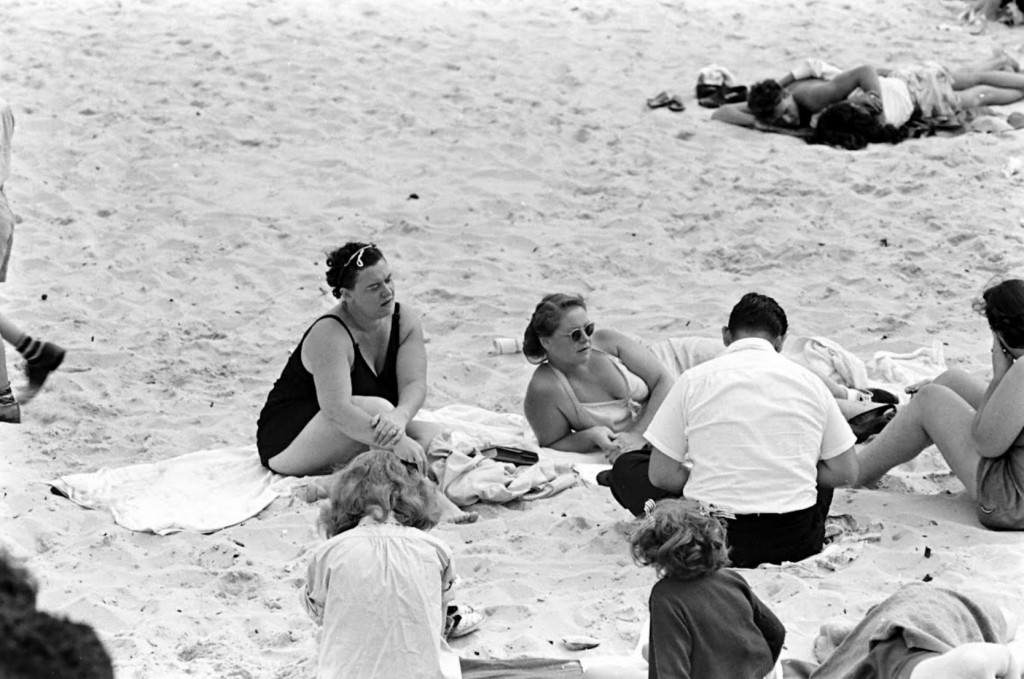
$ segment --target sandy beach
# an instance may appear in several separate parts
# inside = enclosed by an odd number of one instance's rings
[[[994,24],[980,33],[957,21],[963,2],[914,0],[633,3],[522,0],[391,2],[135,0],[76,1],[12,0],[0,7],[0,93],[17,116],[12,175],[4,189],[19,220],[2,310],[31,332],[67,346],[67,360],[16,426],[0,424],[0,535],[39,577],[41,607],[95,626],[114,659],[118,678],[212,677],[296,679],[314,675],[315,629],[297,602],[309,552],[318,542],[315,504],[281,498],[253,519],[210,535],[135,533],[50,493],[47,481],[63,475],[254,441],[256,414],[306,325],[333,302],[323,278],[324,251],[350,239],[373,240],[390,259],[401,301],[422,311],[431,373],[427,409],[457,403],[518,414],[531,368],[521,355],[493,355],[493,337],[520,337],[535,303],[545,292],[570,291],[586,295],[594,321],[651,338],[717,333],[739,295],[754,289],[774,296],[788,312],[792,334],[828,336],[866,359],[879,350],[904,351],[941,341],[948,365],[986,372],[990,335],[970,304],[990,278],[1019,266],[1024,245],[1024,174],[1006,169],[1024,154],[1024,132],[932,138],[847,152],[713,122],[692,96],[698,70],[711,63],[725,65],[744,83],[780,75],[803,56],[821,56],[841,66],[939,60],[956,66],[982,60],[998,48],[1021,56],[1024,32]],[[472,657],[580,656],[557,643],[567,632],[599,638],[598,654],[629,653],[636,643],[654,573],[632,565],[622,536],[627,516],[604,489],[581,485],[547,500],[480,506],[478,523],[436,529],[454,550],[462,600],[489,613],[481,630],[454,645]],[[784,657],[809,658],[818,624],[836,616],[854,618],[905,582],[923,580],[993,594],[1024,613],[1024,537],[982,529],[958,482],[933,454],[889,478],[886,489],[838,491],[832,513],[849,516],[854,559],[833,570],[803,563],[743,572],[788,628]],[[681,93],[686,111],[647,110],[644,101],[663,89]]]

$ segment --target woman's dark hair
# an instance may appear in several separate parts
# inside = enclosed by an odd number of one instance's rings
[[[415,467],[405,465],[394,452],[383,450],[372,450],[360,454],[335,474],[328,497],[328,504],[321,509],[319,521],[328,538],[355,527],[364,516],[371,516],[380,523],[391,515],[402,525],[425,530],[435,527],[439,519],[435,488]]]
[[[562,293],[553,293],[545,296],[535,308],[529,324],[524,332],[523,347],[523,354],[534,363],[545,359],[546,353],[540,341],[540,337],[550,337],[558,327],[566,310],[575,307],[586,309],[585,301],[581,296]]]
[[[1024,279],[1006,279],[985,289],[980,300],[974,303],[975,309],[985,315],[991,329],[999,334],[1002,339],[1008,346],[1019,349],[1024,348]]]
[[[359,272],[385,259],[383,254],[373,243],[353,242],[349,242],[329,253],[327,263],[326,280],[335,298],[340,298],[342,288],[351,290],[354,286]]]
[[[699,502],[682,499],[667,499],[659,501],[648,515],[637,520],[629,534],[631,553],[637,564],[654,566],[660,576],[686,580],[695,579],[718,571],[729,563],[725,528],[719,519],[713,516]]]
[[[874,114],[862,107],[848,101],[842,101],[831,105],[824,109],[819,116],[813,133],[807,142],[813,144],[823,144],[850,150],[859,150],[871,143],[885,143],[896,144],[907,138],[908,134],[905,127],[897,128],[893,125],[880,123]]]
[[[784,90],[777,81],[769,79],[755,83],[749,90],[747,102],[747,106],[750,111],[758,120],[768,123],[774,122],[776,108],[783,97]]]
[[[788,332],[788,322],[785,312],[773,298],[755,292],[751,292],[744,295],[731,311],[728,322],[728,329],[733,333],[743,330],[758,332],[767,332],[773,337],[782,337]]]

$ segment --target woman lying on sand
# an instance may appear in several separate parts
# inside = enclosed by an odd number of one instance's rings
[[[649,594],[650,628],[647,652],[650,678],[747,679],[786,677],[792,679],[936,679],[1020,679],[1024,670],[1024,648],[1020,642],[1008,643],[1013,637],[1015,626],[994,602],[921,583],[907,584],[874,608],[855,626],[824,624],[814,651],[823,664],[785,660],[782,667],[776,665],[785,637],[785,628],[739,573],[729,568],[724,528],[707,508],[692,500],[661,500],[630,529],[630,550],[638,563],[655,567],[660,578]]]
[[[372,447],[393,450],[402,460],[425,467],[425,449],[437,430],[431,425],[413,420],[426,395],[426,356],[423,334],[417,312],[397,304],[391,270],[381,251],[374,244],[349,242],[328,256],[326,279],[339,303],[315,321],[303,335],[271,391],[258,419],[257,445],[262,463],[275,472],[288,475],[324,474]]]
[[[987,288],[976,307],[986,316],[992,336],[991,360],[993,376],[988,384],[961,371],[951,370],[919,389],[911,400],[876,438],[858,452],[861,484],[876,482],[888,469],[912,459],[930,445],[935,445],[977,504],[978,517],[982,524],[992,528],[1024,530],[1024,361],[1017,362],[1024,353],[1024,280],[1010,279]]]
[[[523,352],[531,362],[540,363],[530,380],[524,402],[525,414],[541,446],[576,452],[602,451],[613,466],[609,484],[617,501],[635,514],[640,512],[646,499],[666,497],[667,493],[649,484],[635,492],[632,484],[619,483],[625,476],[645,477],[651,451],[642,435],[673,384],[673,379],[666,368],[648,348],[616,330],[596,328],[589,318],[584,300],[580,296],[557,293],[545,296],[537,306],[524,334]],[[638,475],[628,473],[633,467],[642,467],[644,471]]]
[[[545,296],[537,306],[524,333],[523,352],[530,361],[539,364],[528,385],[524,403],[525,415],[541,446],[576,452],[604,452],[612,467],[610,473],[599,476],[599,481],[609,486],[616,501],[637,516],[647,500],[664,498],[671,494],[650,484],[648,477],[651,448],[641,436],[676,379],[656,353],[642,343],[614,329],[596,327],[590,320],[582,296],[558,293]],[[887,409],[871,402],[871,397],[824,379],[860,439],[876,432],[888,421]],[[687,364],[674,363],[678,373],[726,350],[720,339],[690,338],[695,342],[686,347]]]
[[[818,142],[850,147],[844,135],[854,131],[872,141],[897,142],[906,137],[903,127],[913,119],[942,127],[955,127],[963,123],[963,112],[983,106],[1004,105],[1024,99],[1024,74],[1017,73],[1019,65],[1006,54],[1001,54],[978,66],[954,71],[933,62],[895,69],[879,69],[866,65],[842,72],[820,60],[809,59],[779,80],[764,80],[752,86],[747,104],[720,108],[712,115],[713,119],[763,130],[797,134]],[[866,131],[860,121],[848,122],[849,114],[826,114],[829,108],[840,105],[839,111],[855,110],[868,116],[877,124]]]

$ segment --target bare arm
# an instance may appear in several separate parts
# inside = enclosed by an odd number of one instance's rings
[[[972,434],[979,453],[983,457],[997,457],[1005,453],[1014,443],[1024,430],[1024,365],[1020,365],[1004,347],[998,337],[994,336],[992,353],[993,377],[972,424]]]
[[[535,372],[528,386],[524,402],[524,412],[531,427],[541,446],[569,452],[591,452],[614,449],[613,433],[606,427],[593,427],[584,430],[574,431],[564,409],[571,407],[567,396],[548,367],[540,365]]]
[[[393,413],[403,418],[403,428],[415,415],[422,406],[426,396],[427,366],[427,359],[422,325],[418,315],[411,309],[403,308],[400,331],[402,335],[399,346],[396,367],[399,398]]]
[[[830,105],[845,99],[858,88],[867,93],[881,97],[881,88],[876,70],[872,66],[864,65],[838,74],[832,80],[809,82],[805,85],[794,90],[794,96],[800,105],[813,112],[818,112]]]
[[[681,494],[689,477],[689,470],[681,463],[670,457],[656,448],[654,448],[651,455],[648,473],[650,483],[660,489]]]
[[[817,465],[817,484],[832,488],[850,486],[856,483],[859,473],[859,467],[858,458],[854,446],[836,456],[825,460],[820,460]]]
[[[668,370],[649,349],[621,332],[609,329],[599,331],[595,338],[600,337],[600,343],[605,350],[617,356],[628,370],[643,379],[649,390],[648,399],[640,415],[628,431],[642,435],[673,385],[672,377]]]
[[[712,113],[711,119],[759,131],[783,134],[788,136],[805,137],[809,136],[812,131],[808,128],[790,128],[763,123],[757,120],[755,116],[751,113],[745,104],[733,104],[720,107]]]
[[[303,343],[301,356],[303,364],[313,376],[321,411],[330,422],[349,438],[371,445],[375,439],[373,416],[355,405],[352,400],[351,369],[354,353],[351,341],[339,324],[321,319],[312,327]]]

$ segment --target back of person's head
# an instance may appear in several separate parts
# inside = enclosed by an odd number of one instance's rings
[[[540,337],[550,337],[557,329],[566,311],[577,307],[587,309],[584,299],[578,295],[559,293],[545,295],[535,308],[529,324],[524,332],[523,352],[529,361],[538,362],[545,358],[546,353],[540,341]]]
[[[110,657],[93,629],[88,625],[69,621],[36,609],[36,587],[31,575],[0,548],[0,676],[4,679],[36,679],[44,677],[73,677],[77,679],[112,679],[114,675]]]
[[[373,243],[355,242],[347,242],[346,244],[334,250],[328,254],[327,261],[326,281],[331,288],[333,296],[340,299],[342,289],[353,289],[360,271],[376,264],[385,258],[382,252]]]
[[[988,287],[983,291],[982,298],[976,304],[976,308],[985,315],[990,328],[998,334],[1008,346],[1019,349],[1024,349],[1024,280],[1012,278],[1003,280]]]
[[[782,101],[784,94],[784,88],[775,80],[769,79],[760,81],[751,86],[748,93],[747,106],[751,113],[760,121],[770,123],[774,121],[777,106]]]
[[[728,329],[734,336],[738,333],[757,334],[766,334],[773,338],[782,338],[788,331],[788,322],[785,312],[773,298],[755,292],[751,292],[744,295],[731,311],[728,322]]]
[[[390,516],[402,525],[427,530],[435,526],[439,519],[439,510],[436,498],[436,489],[416,467],[402,462],[394,452],[383,450],[372,450],[360,454],[341,470],[335,473],[327,503],[321,511],[319,521],[327,536],[332,537],[356,526],[364,516],[369,516],[381,523]]]
[[[629,535],[632,556],[638,564],[654,566],[660,577],[670,577],[683,580],[695,579],[716,572],[728,564],[728,552],[725,528],[719,519],[712,515],[705,506],[695,500],[677,499],[666,499],[658,502],[646,516],[636,521]]]
[[[871,143],[885,143],[896,144],[904,140],[907,135],[906,130],[889,124],[880,123],[876,115],[865,108],[849,101],[842,101],[833,104],[824,109],[819,116],[813,134],[807,141],[812,144],[822,144],[852,150],[859,150]]]

